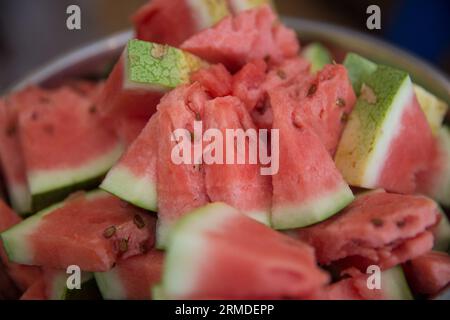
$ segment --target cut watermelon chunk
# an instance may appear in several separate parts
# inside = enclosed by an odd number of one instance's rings
[[[369,188],[383,188],[389,191],[404,193],[412,193],[416,190],[418,173],[425,170],[430,162],[433,151],[434,142],[431,130],[415,96],[412,84],[408,74],[388,67],[380,66],[368,79],[362,88],[361,94],[346,126],[335,157],[336,164],[349,184],[360,187]]]
[[[175,46],[179,45],[185,40],[199,31],[213,25],[229,14],[226,0],[172,0],[168,1],[162,0],[152,0],[141,8],[133,17],[137,39]]]
[[[349,278],[344,279],[332,284],[321,291],[315,296],[316,299],[331,300],[413,300],[413,297],[402,269],[399,265],[396,267],[382,271],[380,276],[381,278],[380,288],[369,289],[367,285],[367,280],[370,275],[356,272]]]
[[[229,95],[231,93],[232,77],[226,68],[221,64],[216,64],[218,65],[213,65],[208,68],[201,69],[192,75],[191,78],[192,81],[197,81],[202,84],[202,85],[211,96],[216,97],[220,97]]]
[[[328,49],[319,43],[315,42],[308,45],[302,51],[302,56],[311,63],[311,73],[315,73],[321,70],[328,64],[332,64],[332,59],[331,54]]]
[[[157,245],[159,249],[164,247],[171,228],[178,218],[192,210],[207,203],[208,199],[206,193],[203,168],[194,161],[194,145],[193,132],[194,121],[203,117],[204,105],[207,99],[206,94],[197,82],[190,86],[181,86],[171,92],[162,99],[158,107],[158,134],[159,138],[158,145],[157,174],[158,213],[157,232]],[[176,164],[173,160],[172,155],[177,145],[183,139],[183,143],[187,143],[191,149],[191,164]],[[178,141],[174,141],[174,131],[178,129],[187,129],[190,133],[189,137],[185,136]]]
[[[46,99],[37,104],[29,105],[19,114],[19,126],[20,140],[23,150],[27,172],[27,179],[33,199],[33,209],[38,210],[44,208],[50,204],[63,199],[74,190],[95,188],[106,173],[119,157],[123,150],[123,146],[114,133],[102,126],[98,117],[89,101],[68,88],[62,88],[47,94]]]
[[[242,102],[234,97],[224,97],[208,101],[205,106],[204,117],[205,133],[209,130],[220,130],[223,138],[227,136],[226,130],[241,129],[243,134],[249,130],[249,137],[241,144],[245,147],[244,164],[240,164],[234,159],[234,164],[222,163],[205,164],[205,175],[206,191],[209,199],[213,202],[225,202],[258,221],[268,225],[270,224],[271,197],[272,193],[271,177],[267,175],[261,175],[260,166],[256,158],[252,165],[250,153],[259,154],[261,148],[267,149],[267,145],[258,140],[256,129]],[[223,155],[227,155],[227,140],[220,146],[222,150],[215,148],[215,153],[221,152]],[[234,158],[238,155],[239,150],[235,138],[233,141]],[[251,138],[251,129],[256,134]],[[255,148],[251,152],[252,144]],[[267,155],[267,150],[262,152]]]
[[[41,272],[39,268],[30,266],[22,265],[10,262],[5,251],[2,243],[0,241],[0,258],[3,263],[5,270],[15,283],[17,287],[23,291],[27,289],[41,276]],[[23,220],[13,211],[0,199],[0,232],[6,231],[8,229],[19,223]]]
[[[165,92],[179,85],[189,82],[190,74],[206,65],[200,59],[184,51],[168,46],[137,40],[130,40],[127,45],[122,56],[111,73],[99,98],[99,109],[105,117],[115,117],[129,116],[149,118],[155,111],[160,99]]]
[[[20,111],[25,109],[28,105],[39,104],[41,99],[45,99],[45,95],[43,91],[35,87],[29,87],[21,91],[13,94],[8,99],[8,103],[0,99],[0,126],[4,128],[0,138],[0,160],[3,173],[7,186],[9,198],[13,208],[20,214],[24,215],[31,213],[31,195],[28,186],[23,152],[20,144],[18,128],[18,115]]]
[[[433,150],[432,160],[430,162],[426,171],[422,172],[418,175],[418,190],[423,193],[426,194],[445,206],[450,206],[450,128],[446,127],[442,127],[439,131]]]
[[[430,295],[438,294],[439,292],[450,284],[450,257],[448,254],[439,252],[429,252],[414,259],[407,262],[404,266],[408,280],[411,286],[416,293]]]
[[[300,298],[308,295],[328,282],[328,275],[316,266],[313,249],[300,242],[295,241],[247,217],[225,203],[214,203],[198,209],[188,215],[179,222],[171,235],[168,245],[161,286],[157,291],[169,299],[217,299]]]
[[[373,264],[377,264],[384,269],[389,268],[426,252],[433,247],[433,237],[426,229],[434,225],[438,219],[438,212],[436,203],[429,199],[422,196],[401,195],[382,192],[372,192],[359,195],[354,202],[341,213],[317,225],[297,230],[297,236],[302,240],[310,244],[315,248],[318,261],[323,264],[329,264],[334,261],[348,257],[357,256],[368,259]]]
[[[272,176],[273,192],[272,226],[278,229],[289,229],[307,226],[324,220],[336,213],[353,200],[353,194],[336,168],[332,159],[316,134],[306,127],[299,128],[294,125],[292,116],[294,108],[292,100],[289,96],[289,91],[280,88],[269,93],[273,114],[273,128],[279,130],[279,171]],[[305,92],[308,88],[299,88]]]
[[[224,19],[214,27],[203,31],[186,40],[180,47],[210,62],[223,64],[232,70],[236,70],[243,66],[247,62],[257,59],[262,59],[267,58],[274,64],[282,62],[283,59],[294,57],[298,54],[299,48],[299,44],[295,32],[285,27],[278,22],[276,16],[272,11],[269,6],[263,6],[258,8],[242,12],[234,17],[228,17]]]
[[[65,269],[70,265],[78,265],[83,271],[100,272],[109,270],[117,259],[129,257],[141,253],[143,246],[151,247],[154,242],[154,218],[148,215],[143,211],[125,203],[113,196],[101,191],[94,191],[86,194],[75,195],[64,202],[52,206],[40,212],[1,234],[5,249],[11,261],[29,265],[40,265],[50,268]]]
[[[119,162],[109,171],[101,185],[100,188],[113,194],[124,200],[142,208],[157,212],[156,168],[158,143],[157,139],[159,135],[158,130],[158,116],[156,113],[149,121],[145,128],[121,158]]]
[[[351,112],[356,102],[356,97],[354,93],[349,79],[345,67],[336,64],[326,66],[319,72],[314,80],[309,85],[308,92],[305,97],[301,96],[296,101],[297,106],[294,112],[294,123],[299,127],[309,127],[316,133],[331,155],[333,156],[338,145],[345,124],[346,118]]]
[[[152,298],[151,293],[151,288],[160,281],[164,254],[160,251],[152,250],[145,254],[133,257],[119,262],[114,268],[107,272],[101,273],[96,273],[95,276],[97,283],[104,299],[111,300],[148,300]]]
[[[236,14],[237,13],[241,11],[249,10],[263,5],[269,5],[274,9],[275,9],[275,5],[272,0],[227,0],[231,9],[232,13]]]
[[[45,289],[45,283],[43,278],[40,278],[40,279],[34,282],[33,285],[28,288],[20,298],[20,300],[47,300]]]

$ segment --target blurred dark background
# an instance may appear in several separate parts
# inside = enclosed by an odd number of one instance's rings
[[[130,16],[140,6],[149,0],[0,0],[0,92],[31,71],[50,61],[56,56],[107,35],[130,27]],[[334,23],[383,38],[422,57],[450,74],[450,0],[404,0],[386,1],[352,0],[275,0],[280,14]],[[66,7],[72,4],[80,5],[82,17],[82,29],[78,31],[69,31],[66,27]],[[382,29],[378,31],[371,31],[366,28],[366,8],[373,3],[381,7],[382,21]]]

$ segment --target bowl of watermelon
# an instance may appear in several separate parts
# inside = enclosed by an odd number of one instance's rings
[[[239,0],[219,1],[212,7],[201,2],[152,0],[133,16],[135,31],[117,34],[71,53],[37,71],[15,85],[0,100],[0,159],[6,196],[0,203],[0,298],[43,300],[99,299],[303,299],[326,300],[416,299],[449,298],[450,264],[450,223],[445,209],[450,205],[450,132],[445,122],[450,94],[448,78],[425,63],[396,48],[345,29],[314,22],[289,18],[279,19],[270,3]]]

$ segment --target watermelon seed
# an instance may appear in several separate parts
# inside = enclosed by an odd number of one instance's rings
[[[119,251],[122,252],[122,253],[127,251],[128,249],[128,240],[124,238],[122,238],[121,240],[120,238],[119,245]]]
[[[116,228],[115,226],[111,226],[107,228],[106,228],[103,233],[103,236],[108,239],[112,237],[116,232]]]
[[[344,99],[340,98],[339,97],[336,101],[336,105],[338,105],[340,107],[345,107],[346,105],[346,103]]]
[[[139,215],[136,214],[134,217],[133,221],[136,226],[140,229],[144,228],[145,226],[145,222],[143,218]]]
[[[406,221],[404,220],[400,221],[397,221],[396,224],[398,228],[402,228],[406,225]]]
[[[140,252],[143,254],[147,253],[149,251],[149,247],[146,241],[143,241],[140,245]]]
[[[307,96],[310,97],[315,94],[315,93],[317,90],[317,86],[318,85],[315,84],[311,85],[308,91]]]
[[[342,123],[346,123],[348,121],[348,117],[349,117],[348,113],[343,112],[345,113],[342,114],[341,121]]]
[[[382,227],[384,224],[383,220],[379,218],[375,218],[371,220],[372,224],[376,227]]]
[[[196,111],[195,117],[196,121],[200,121],[201,119],[201,117],[199,113],[197,112]]]
[[[97,109],[95,105],[92,105],[89,109],[89,113],[91,114],[95,114],[97,111]]]
[[[287,77],[286,73],[282,70],[280,68],[277,72],[277,76],[278,75],[280,79],[285,80]]]
[[[6,135],[10,137],[14,135],[16,132],[16,126],[13,124],[9,126],[6,130]]]

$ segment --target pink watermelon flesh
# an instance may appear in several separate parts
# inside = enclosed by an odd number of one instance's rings
[[[9,261],[9,260],[1,242],[0,243],[0,258],[6,268],[6,270],[9,275],[13,280],[19,289],[24,291],[28,288],[40,277],[41,273],[40,269],[36,267],[29,266],[17,264]],[[0,201],[0,233],[19,223],[22,219],[1,200]]]
[[[266,72],[267,66],[264,60],[260,59],[248,63],[239,71],[233,76],[232,95],[242,100],[246,106],[247,110],[250,112],[255,108],[262,98],[263,92],[263,88],[260,88],[264,82],[266,78]]]
[[[175,164],[172,160],[172,151],[178,142],[172,141],[173,131],[177,129],[186,129],[193,133],[194,120],[203,118],[203,111],[207,96],[198,83],[190,86],[181,86],[167,94],[161,101],[158,107],[158,136],[157,183],[158,205],[157,242],[158,247],[164,246],[171,227],[180,217],[195,208],[205,204],[209,201],[206,194],[203,167],[193,164]],[[191,155],[193,156],[194,144],[191,141]],[[193,157],[191,163],[195,163]]]
[[[225,67],[221,64],[217,64],[211,66],[207,68],[201,69],[195,73],[191,77],[191,81],[198,81],[206,90],[212,97],[220,97],[230,95],[231,91],[232,76]]]
[[[133,20],[135,28],[136,37],[141,40],[163,44],[166,44],[177,47],[185,40],[199,31],[199,27],[186,0],[172,0],[168,1],[162,0],[152,0],[147,4],[140,8],[138,12],[133,16]]]
[[[209,198],[212,202],[224,202],[236,208],[246,214],[263,223],[268,224],[270,219],[271,197],[272,192],[271,177],[267,175],[261,175],[259,163],[251,164],[249,155],[250,149],[250,142],[246,138],[245,147],[245,164],[237,164],[236,157],[238,151],[236,144],[233,146],[235,155],[235,164],[205,164],[205,175],[206,191]],[[251,129],[257,131],[244,105],[238,98],[232,97],[224,97],[222,98],[217,98],[206,103],[204,114],[204,122],[205,130],[212,129],[218,129],[226,138],[226,129],[243,129],[244,131]],[[256,149],[259,155],[259,148],[263,148],[267,149],[267,145],[260,142]],[[226,140],[224,137],[222,155],[226,155]],[[254,142],[258,145],[258,139]]]
[[[141,253],[144,247],[149,248],[154,245],[154,230],[155,219],[143,211],[126,203],[115,197],[103,192],[97,191],[87,195],[82,194],[74,196],[44,216],[40,220],[22,240],[30,251],[29,264],[45,266],[49,268],[64,269],[73,264],[78,265],[83,271],[100,272],[109,270],[118,259],[124,259]],[[137,218],[142,224],[137,223]],[[20,229],[20,224],[16,226]]]
[[[450,284],[450,257],[448,254],[439,252],[429,252],[409,261],[404,266],[404,267],[408,281],[415,292],[420,294],[433,295],[437,294]]]
[[[230,16],[224,19],[215,26],[200,32],[187,40],[180,47],[212,63],[221,63],[232,70],[236,70],[243,66],[248,62],[257,59],[269,59],[271,63],[279,63],[284,59],[293,57],[297,55],[299,51],[299,44],[295,32],[285,27],[278,22],[276,16],[268,5],[263,7],[242,12],[235,16]]]
[[[121,143],[114,133],[103,125],[98,116],[97,110],[90,100],[83,97],[76,93],[72,89],[64,87],[56,90],[47,92],[45,99],[41,99],[39,103],[27,105],[19,115],[19,133],[25,161],[28,181],[33,198],[33,209],[38,210],[62,199],[70,193],[72,183],[74,188],[82,188],[81,184],[85,182],[91,184],[89,181],[101,178],[120,154],[122,148]],[[84,166],[106,156],[108,157],[100,167],[86,174],[86,181],[72,181],[83,177],[70,177],[71,170],[83,170]],[[56,171],[58,178],[52,176]],[[41,187],[45,176],[45,185]]]
[[[292,58],[284,60],[280,65],[272,66],[268,72],[266,77],[260,88],[261,94],[260,100],[252,111],[251,115],[255,123],[259,128],[270,129],[272,128],[273,116],[269,100],[266,94],[278,87],[288,87],[295,83],[303,83],[306,79],[311,77],[309,74],[310,65],[306,60],[299,57]],[[241,97],[244,101],[249,99]]]
[[[356,97],[345,67],[341,65],[326,65],[317,75],[310,85],[307,96],[296,100],[297,106],[294,112],[294,121],[297,126],[308,126],[317,134],[331,155],[333,156],[335,152],[345,125],[345,117],[350,114],[356,101]]]
[[[317,225],[302,229],[296,230],[298,238],[310,244],[315,248],[319,263],[326,264],[348,257],[361,257],[362,261],[367,260],[366,265],[372,263],[379,265],[383,268],[388,268],[406,261],[430,250],[433,245],[433,236],[426,229],[434,225],[438,219],[437,205],[431,200],[421,196],[401,195],[382,192],[376,192],[361,195],[341,213]]]
[[[148,122],[148,119],[139,117],[124,117],[120,119],[116,128],[116,132],[126,146],[130,146],[139,135]]]
[[[125,61],[124,57],[122,56],[117,63],[108,78],[98,99],[98,106],[102,116],[111,121],[115,121],[123,117],[141,117],[147,119],[156,111],[156,107],[163,93],[156,90],[150,90],[142,88],[124,88],[125,79],[124,75]]]
[[[41,277],[33,283],[33,285],[28,288],[20,298],[20,300],[47,300],[46,294],[45,291],[45,282],[43,278]]]
[[[293,122],[293,116],[294,106],[289,95],[304,94],[309,86],[300,86],[294,90],[277,88],[269,93],[273,116],[273,129],[279,129],[279,172],[272,176],[273,196],[272,223],[275,228],[286,229],[306,226],[324,220],[344,207],[353,200],[353,195],[337,169],[332,159],[316,134],[307,127],[297,127]]]
[[[213,203],[185,217],[174,232],[166,258],[165,274],[163,276],[163,283],[166,287],[172,287],[164,281],[173,281],[170,271],[175,271],[179,280],[178,285],[184,289],[177,292],[166,292],[170,299],[266,299],[301,298],[309,295],[328,282],[328,275],[317,266],[313,249],[300,241],[296,241],[253,220],[225,204]],[[181,253],[181,251],[195,253],[196,258]],[[189,272],[185,271],[184,267],[189,267]]]

